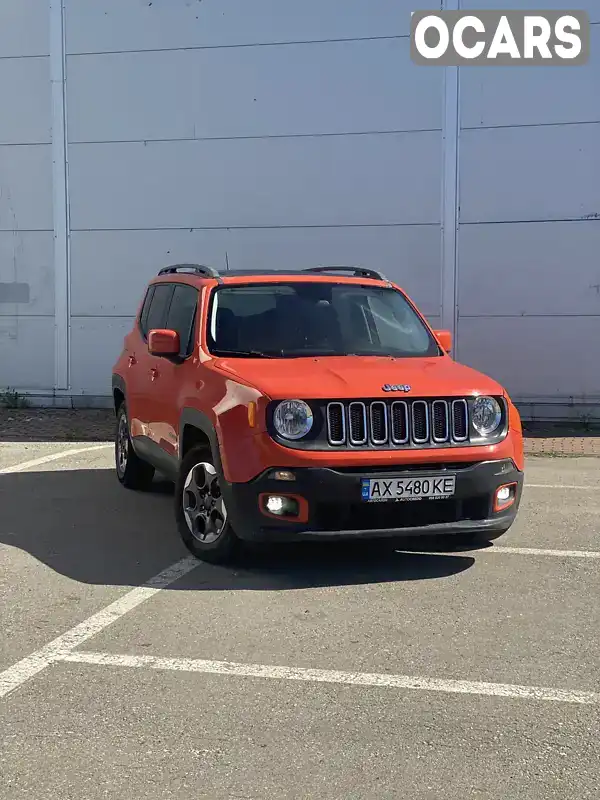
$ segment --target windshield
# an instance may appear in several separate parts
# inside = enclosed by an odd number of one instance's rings
[[[402,293],[390,288],[353,284],[338,284],[313,281],[226,286],[215,290],[211,309],[208,336],[209,349],[216,355],[282,358],[312,356],[366,355],[408,357],[437,356],[441,352],[434,338]]]

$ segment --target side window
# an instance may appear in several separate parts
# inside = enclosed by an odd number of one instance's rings
[[[153,284],[148,288],[140,314],[139,325],[143,336],[147,337],[148,330],[147,325],[147,320],[150,307],[154,293],[155,287]]]
[[[198,290],[191,286],[180,284],[175,287],[165,327],[178,332],[180,339],[180,355],[184,357],[188,356],[193,352],[194,344],[193,339],[198,301]]]
[[[173,284],[157,284],[155,288],[146,318],[144,329],[145,336],[152,329],[166,328],[166,319],[169,306],[173,292]]]

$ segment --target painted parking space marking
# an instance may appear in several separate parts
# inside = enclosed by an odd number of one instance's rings
[[[485,548],[469,550],[469,548],[454,550],[451,553],[447,551],[425,550],[407,550],[397,549],[396,553],[426,555],[450,555],[453,553],[465,553],[467,552],[478,555],[499,554],[542,556],[565,558],[590,559],[595,560],[600,559],[600,551],[564,550],[521,547],[514,547],[495,545]]]
[[[491,553],[495,552],[499,554],[513,554],[522,555],[545,556],[568,558],[591,559],[600,559],[600,551],[594,551],[562,550],[549,549],[520,547],[498,546],[494,546],[480,552],[485,553]]]
[[[209,673],[397,688],[549,700],[574,703],[600,703],[600,694],[534,687],[464,681],[444,680],[398,675],[341,672],[329,670],[315,670],[190,659],[162,658],[82,652],[75,649],[201,564],[194,557],[187,557],[170,566],[141,586],[134,588],[123,596],[30,655],[0,673],[0,698],[5,697],[55,662],[71,662]],[[600,560],[600,551],[557,550],[525,547],[494,546],[472,552],[479,554],[499,554]],[[0,469],[0,475],[24,472],[55,461],[111,448],[113,443],[99,443],[63,450]],[[590,491],[595,485],[526,484],[530,489],[568,489]]]
[[[600,484],[590,484],[586,485],[578,484],[545,484],[525,483],[525,488],[548,489],[554,489],[558,490],[562,489],[579,490],[600,490]]]
[[[73,449],[69,449],[50,454],[39,458],[27,461],[8,467],[0,469],[0,475],[12,474],[22,472],[58,460],[85,453],[106,449],[114,445],[108,443],[106,444],[100,444]]]
[[[457,680],[451,680],[402,675],[352,672],[317,669],[299,668],[196,659],[158,657],[147,655],[142,656],[78,651],[66,653],[56,659],[57,661],[100,666],[131,668],[147,668],[156,670],[188,672],[231,676],[286,680],[427,691],[456,694],[480,695],[577,704],[600,705],[600,692],[590,692],[531,686]]]
[[[136,608],[156,594],[199,566],[198,560],[191,556],[175,563],[152,578],[142,586],[135,588],[84,621],[58,637],[42,648],[0,673],[0,698],[4,697],[41,672],[58,659],[65,656],[72,650],[99,633],[124,615]]]

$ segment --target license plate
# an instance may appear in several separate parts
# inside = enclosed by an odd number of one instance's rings
[[[362,479],[361,486],[362,500],[368,502],[385,502],[412,501],[426,499],[444,499],[452,496],[455,491],[455,476],[438,477],[434,476],[425,476],[417,478],[404,478],[394,477],[390,478]]]

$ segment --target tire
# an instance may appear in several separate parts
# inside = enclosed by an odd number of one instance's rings
[[[125,488],[138,491],[145,491],[151,487],[155,472],[154,467],[141,459],[134,451],[131,440],[126,406],[123,402],[118,409],[115,436],[115,467],[118,480]]]
[[[175,511],[177,526],[181,537],[188,550],[200,560],[214,564],[225,564],[233,562],[241,549],[241,544],[228,519],[227,510],[223,500],[219,483],[219,476],[210,448],[198,446],[191,449],[182,460],[179,476],[175,488]]]

